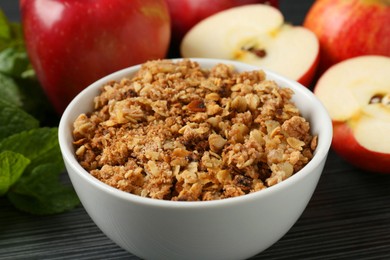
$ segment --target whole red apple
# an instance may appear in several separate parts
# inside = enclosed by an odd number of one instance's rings
[[[333,122],[333,134],[332,147],[339,155],[352,164],[360,168],[373,172],[390,173],[390,141],[389,137],[390,129],[390,57],[375,55],[366,55],[348,59],[331,66],[326,72],[321,75],[314,89],[314,93],[322,102],[327,109]]]
[[[349,58],[364,55],[379,55],[390,56],[390,2],[387,0],[317,0],[310,8],[304,20],[304,26],[313,31],[319,39],[321,47],[321,53],[319,69],[323,73],[327,68],[336,63]]]
[[[247,4],[262,3],[267,3],[275,7],[278,7],[278,0],[210,0],[166,0],[168,5],[172,23],[172,43],[178,46],[185,33],[197,23],[207,17],[213,14],[226,9],[233,7]]]
[[[22,22],[27,51],[38,79],[58,113],[62,113],[71,99],[83,89],[96,80],[117,70],[152,59],[164,58],[169,47],[170,33],[170,21],[168,9],[164,0],[25,0],[20,0]]]

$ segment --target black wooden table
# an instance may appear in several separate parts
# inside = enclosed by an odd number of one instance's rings
[[[356,169],[344,161],[331,150],[323,174],[315,192],[308,206],[298,221],[283,238],[271,247],[252,259],[390,259],[390,176],[369,173]],[[0,259],[139,259],[116,246],[94,224],[81,206],[69,212],[52,216],[33,216],[17,211],[4,198],[0,198]],[[287,21],[297,25],[302,23],[305,14],[313,1],[297,0],[280,0],[281,9],[285,16]],[[20,20],[17,0],[0,0],[0,6],[10,19],[16,21]],[[65,173],[63,179],[68,180]]]

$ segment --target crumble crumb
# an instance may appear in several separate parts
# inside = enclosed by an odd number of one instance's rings
[[[75,152],[78,162],[94,177],[118,189],[141,196],[159,199],[179,201],[201,201],[221,199],[243,195],[265,189],[286,179],[298,171],[310,161],[317,144],[317,137],[310,134],[310,124],[300,114],[298,109],[291,100],[293,93],[292,89],[279,87],[275,82],[267,80],[263,70],[237,73],[233,67],[225,64],[219,64],[209,70],[201,68],[198,63],[187,59],[181,61],[159,60],[146,62],[134,76],[117,81],[107,82],[101,89],[101,94],[94,99],[94,110],[90,113],[81,115],[75,120],[73,133]]]

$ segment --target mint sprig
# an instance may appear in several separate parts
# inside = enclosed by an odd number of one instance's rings
[[[71,187],[65,186],[60,182],[57,175],[52,173],[60,172],[62,170],[62,166],[52,163],[45,164],[42,164],[34,168],[32,172],[28,175],[23,175],[8,193],[8,199],[19,209],[33,214],[40,215],[55,214],[73,208],[80,203],[79,202],[78,198]]]
[[[30,162],[29,159],[20,154],[9,151],[5,151],[0,154],[0,196],[6,194],[11,186],[15,184],[19,179],[23,173],[25,169]]]
[[[39,121],[23,110],[16,106],[12,105],[12,103],[8,101],[8,102],[1,98],[0,94],[0,140],[1,140],[9,136],[22,131],[37,128],[39,127]],[[0,81],[0,89],[5,88],[5,87]],[[0,76],[1,79],[1,73]]]
[[[32,214],[43,215],[60,213],[75,207],[81,203],[72,187],[61,183],[60,175],[65,169],[58,142],[58,127],[53,127],[58,121],[35,77],[24,46],[20,24],[10,23],[0,9],[0,196],[5,196],[18,209]],[[55,119],[48,122],[48,118]]]

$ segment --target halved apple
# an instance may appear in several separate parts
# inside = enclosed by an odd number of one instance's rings
[[[295,80],[306,86],[309,86],[314,75],[319,61],[319,43],[317,38],[314,33],[304,27],[288,25],[284,22],[284,18],[282,14],[278,9],[268,5],[262,4],[253,4],[228,9],[217,13],[203,20],[194,26],[184,37],[181,43],[180,51],[182,56],[187,58],[194,57],[216,58],[236,60],[265,68]]]
[[[332,144],[334,150],[352,164],[369,171],[385,173],[390,173],[390,57],[369,55],[348,59],[330,67],[319,79],[314,89],[314,93],[323,103],[327,109],[333,122],[334,133]]]

